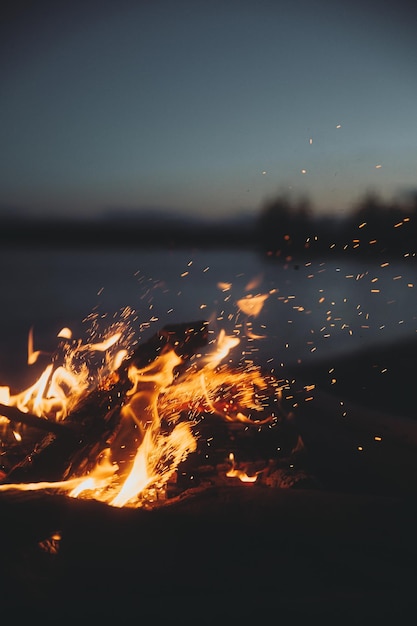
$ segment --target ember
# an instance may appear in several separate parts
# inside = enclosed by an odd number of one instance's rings
[[[267,448],[263,449],[263,467],[255,467],[252,456],[256,450],[255,434],[267,429],[276,451],[275,431],[285,442],[289,429],[281,404],[284,382],[264,373],[252,363],[233,368],[224,363],[230,352],[241,341],[237,335],[227,336],[224,331],[209,341],[210,327],[206,321],[165,327],[143,344],[134,342],[129,324],[120,323],[91,343],[73,339],[71,331],[65,327],[58,335],[58,346],[36,382],[25,390],[13,395],[8,387],[3,387],[0,407],[2,434],[2,482],[0,490],[51,490],[77,498],[98,500],[115,507],[147,507],[155,505],[191,486],[215,482],[236,478],[243,482],[254,482],[276,469]],[[246,300],[240,309],[251,315],[257,315],[266,296]],[[35,364],[42,353],[34,350],[33,335],[29,334],[28,363]],[[244,440],[249,437],[255,445],[240,465],[235,460],[235,453],[245,456]]]

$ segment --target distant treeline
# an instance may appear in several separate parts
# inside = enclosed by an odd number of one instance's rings
[[[417,239],[417,192],[404,202],[384,202],[374,195],[367,195],[352,209],[342,216],[318,217],[308,200],[295,201],[284,195],[279,195],[265,203],[256,215],[250,219],[207,221],[194,220],[166,215],[142,219],[139,212],[127,218],[126,214],[114,212],[111,218],[82,219],[26,218],[21,215],[11,215],[0,217],[0,245],[5,246],[15,245],[53,247],[152,247],[159,246],[164,248],[183,247],[195,248],[204,247],[236,247],[256,249],[263,255],[272,259],[284,259],[311,256],[327,256],[334,253],[361,256],[375,255],[416,257]]]
[[[308,200],[291,201],[285,196],[279,196],[266,203],[261,210],[258,221],[258,236],[260,247],[268,256],[285,258],[289,256],[312,255],[316,253],[323,256],[332,251],[345,254],[349,253],[357,256],[378,255],[399,255],[407,257],[416,256],[417,244],[417,192],[403,202],[383,202],[374,194],[367,195],[350,211],[342,217],[327,216],[318,218],[312,210]]]
[[[179,248],[246,247],[258,245],[258,239],[253,224],[236,225],[230,222],[225,223],[179,220],[164,219],[159,216],[156,220],[148,219],[142,220],[139,216],[128,219],[126,217],[107,219],[88,219],[21,218],[7,217],[0,220],[0,246],[7,247],[22,246],[26,248],[48,247],[53,248],[134,248]]]

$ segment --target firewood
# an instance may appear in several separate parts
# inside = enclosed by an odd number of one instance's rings
[[[57,422],[50,420],[44,419],[30,413],[24,413],[14,406],[5,405],[0,403],[0,415],[7,418],[11,422],[14,424],[22,424],[30,428],[33,428],[50,433],[56,433],[65,436],[65,432],[70,436],[73,430],[69,424],[68,425],[63,422]]]
[[[26,422],[50,432],[37,443],[32,451],[10,469],[2,482],[7,483],[63,480],[75,472],[86,471],[89,463],[97,460],[99,454],[107,445],[107,441],[116,431],[121,419],[121,410],[126,401],[126,394],[133,387],[127,373],[131,365],[141,369],[152,362],[167,350],[174,350],[183,362],[189,359],[197,349],[206,344],[208,335],[208,324],[204,320],[195,322],[166,326],[137,348],[131,356],[125,359],[117,370],[105,381],[87,395],[81,402],[67,417],[62,425],[57,423],[46,426],[45,421],[35,416],[27,416]],[[6,407],[1,413],[12,420],[19,421],[19,414],[11,407]]]

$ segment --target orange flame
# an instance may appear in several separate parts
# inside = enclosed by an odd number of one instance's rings
[[[257,473],[253,476],[249,476],[244,470],[237,468],[235,463],[234,454],[230,452],[229,457],[230,462],[231,460],[232,466],[231,468],[226,474],[227,477],[235,477],[239,478],[243,482],[248,483],[252,483],[256,482],[257,478]]]
[[[184,363],[173,349],[168,349],[143,368],[129,366],[128,377],[131,385],[120,411],[120,424],[107,442],[107,447],[99,451],[93,467],[80,476],[74,474],[61,481],[0,485],[0,491],[11,489],[29,490],[52,489],[77,497],[95,499],[116,507],[139,507],[164,496],[164,489],[180,463],[197,449],[197,436],[193,431],[199,417],[208,412],[228,421],[259,425],[270,422],[274,418],[252,419],[252,413],[264,413],[271,387],[276,397],[280,397],[281,390],[278,383],[263,376],[258,368],[250,365],[234,372],[222,363],[240,340],[221,331],[209,354],[196,357],[188,368],[180,374],[177,368]],[[89,343],[73,342],[70,329],[64,329],[58,336],[63,340],[61,364],[49,363],[34,384],[20,393],[12,395],[8,387],[0,387],[0,400],[4,405],[17,407],[21,412],[33,414],[44,420],[63,422],[91,388],[94,380],[106,381],[110,379],[128,354],[128,342],[131,337],[121,328],[98,341]],[[33,337],[30,333],[28,347],[28,361],[33,364],[43,352],[34,350]],[[250,299],[250,315],[256,315],[267,295]],[[243,481],[255,482],[256,477],[245,477],[244,472],[235,468],[232,456],[233,466],[227,476],[237,476]],[[96,353],[102,353],[98,368],[91,370],[91,360]],[[11,429],[8,417],[0,417],[3,427]],[[15,440],[24,435],[23,427],[14,430]]]

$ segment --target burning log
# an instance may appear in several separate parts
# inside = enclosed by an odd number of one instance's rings
[[[198,349],[206,344],[208,335],[208,324],[204,321],[197,321],[193,323],[166,326],[138,348],[105,380],[89,393],[62,423],[47,420],[23,413],[14,407],[4,406],[0,413],[13,422],[22,422],[29,426],[48,431],[47,435],[37,443],[32,451],[8,471],[3,483],[51,481],[65,480],[70,474],[84,472],[95,462],[110,440],[116,436],[122,417],[122,409],[126,402],[128,394],[132,387],[132,382],[129,377],[129,368],[133,366],[138,369],[146,367],[158,357],[172,351],[177,355],[179,365],[187,361]]]
[[[51,433],[62,434],[69,433],[70,429],[68,424],[42,419],[30,413],[24,413],[14,406],[5,405],[0,402],[0,415],[4,416],[11,422],[15,424],[23,424],[28,427],[37,429]]]

